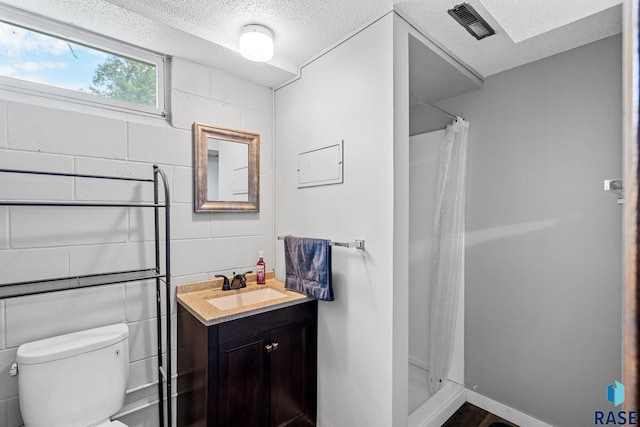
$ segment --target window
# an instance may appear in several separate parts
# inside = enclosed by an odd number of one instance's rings
[[[159,55],[61,25],[31,17],[22,16],[27,23],[10,21],[0,17],[0,88],[105,106],[116,109],[161,115],[165,115],[164,82],[164,58]],[[40,24],[37,31],[34,24]],[[66,36],[53,35],[62,33]]]

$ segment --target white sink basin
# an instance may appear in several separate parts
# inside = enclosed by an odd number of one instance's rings
[[[228,310],[282,298],[288,296],[286,294],[271,288],[265,288],[261,289],[213,298],[206,300],[211,304],[220,310]]]

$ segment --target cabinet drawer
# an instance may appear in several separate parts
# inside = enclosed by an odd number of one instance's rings
[[[267,312],[219,324],[218,344],[222,344],[236,340],[244,337],[262,334],[262,333],[297,322],[315,318],[316,314],[317,301],[312,301]]]

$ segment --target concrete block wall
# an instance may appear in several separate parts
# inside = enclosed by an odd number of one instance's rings
[[[0,92],[0,168],[22,169],[152,178],[152,164],[159,164],[168,176],[171,194],[171,221],[172,279],[174,284],[207,279],[214,275],[254,269],[258,251],[264,251],[267,263],[274,259],[273,210],[273,91],[216,70],[174,58],[171,65],[171,120],[155,119],[9,92]],[[118,418],[129,426],[158,426],[155,306],[155,281],[145,281],[103,287],[0,300],[0,426],[18,427],[23,424],[19,409],[17,377],[8,377],[8,371],[15,358],[18,346],[26,342],[75,331],[121,322],[127,323],[130,331],[130,374],[125,405]],[[0,283],[5,283],[149,267],[154,265],[152,209],[119,208],[101,209],[0,207]],[[192,125],[196,121],[212,125],[256,132],[261,134],[260,213],[193,213]],[[153,197],[153,184],[106,182],[82,179],[21,176],[1,174],[0,179],[0,198],[30,200],[150,201]],[[175,301],[171,314],[175,328]],[[172,347],[176,361],[174,329]]]

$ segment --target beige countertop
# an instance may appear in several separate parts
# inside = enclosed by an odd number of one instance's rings
[[[247,287],[237,290],[221,291],[223,280],[219,278],[210,280],[177,285],[177,299],[180,304],[206,326],[210,326],[239,318],[309,301],[311,299],[304,295],[284,288],[284,284],[276,279],[273,270],[266,273],[266,285],[257,285],[255,274],[247,274]],[[286,296],[268,301],[243,306],[226,310],[221,310],[208,302],[209,299],[243,293],[265,288],[272,288],[287,295]]]

